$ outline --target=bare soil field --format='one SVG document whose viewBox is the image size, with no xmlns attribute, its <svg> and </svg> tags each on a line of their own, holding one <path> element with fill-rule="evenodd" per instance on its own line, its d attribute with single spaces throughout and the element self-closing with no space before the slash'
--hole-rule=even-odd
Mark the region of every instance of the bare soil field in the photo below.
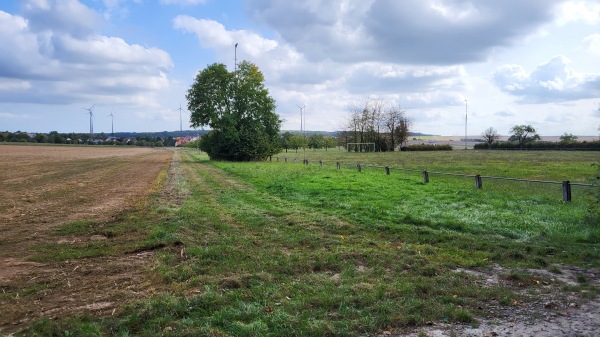
<svg viewBox="0 0 600 337">
<path fill-rule="evenodd" d="M 76 313 L 111 314 L 126 301 L 142 297 L 153 291 L 147 274 L 153 260 L 151 251 L 133 252 L 54 262 L 37 262 L 35 257 L 49 245 L 75 245 L 88 242 L 100 242 L 108 240 L 120 240 L 102 234 L 61 236 L 55 234 L 56 227 L 79 221 L 89 222 L 90 226 L 98 226 L 113 221 L 126 211 L 131 211 L 148 200 L 148 195 L 160 187 L 160 173 L 166 171 L 171 162 L 173 151 L 163 149 L 131 148 L 1 145 L 0 150 L 0 335 L 18 331 L 40 317 L 61 317 Z M 126 240 L 136 240 L 135 235 Z"/>
</svg>

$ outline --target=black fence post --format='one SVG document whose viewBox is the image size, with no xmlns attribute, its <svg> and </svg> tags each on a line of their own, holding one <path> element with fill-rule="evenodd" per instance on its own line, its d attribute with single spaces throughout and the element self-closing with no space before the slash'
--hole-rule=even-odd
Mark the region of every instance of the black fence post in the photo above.
<svg viewBox="0 0 600 337">
<path fill-rule="evenodd" d="M 386 175 L 390 175 L 390 170 L 389 166 L 385 166 L 385 171 Z"/>
<path fill-rule="evenodd" d="M 423 174 L 423 179 L 425 184 L 429 183 L 429 175 L 427 171 L 426 170 L 422 172 Z"/>
<path fill-rule="evenodd" d="M 297 159 L 295 157 L 294 159 L 294 164 L 298 163 L 297 162 Z"/>
<path fill-rule="evenodd" d="M 476 186 L 479 189 L 483 188 L 482 187 L 482 179 L 480 175 L 477 175 L 475 176 Z"/>
<path fill-rule="evenodd" d="M 341 165 L 340 164 L 338 161 L 336 164 L 337 170 L 340 170 Z"/>
<path fill-rule="evenodd" d="M 287 157 L 283 158 L 285 159 L 285 163 L 287 163 Z"/>
<path fill-rule="evenodd" d="M 272 159 L 272 156 L 269 156 L 269 160 L 271 163 Z"/>
<path fill-rule="evenodd" d="M 308 159 L 305 159 L 305 165 L 308 165 L 309 163 Z"/>
<path fill-rule="evenodd" d="M 563 181 L 562 183 L 563 197 L 563 201 L 566 202 L 571 202 L 571 186 L 570 181 Z"/>
<path fill-rule="evenodd" d="M 361 172 L 361 167 L 360 163 L 357 163 L 357 171 L 360 172 Z"/>
<path fill-rule="evenodd" d="M 323 165 L 322 160 L 319 160 L 319 164 L 321 168 Z"/>
</svg>

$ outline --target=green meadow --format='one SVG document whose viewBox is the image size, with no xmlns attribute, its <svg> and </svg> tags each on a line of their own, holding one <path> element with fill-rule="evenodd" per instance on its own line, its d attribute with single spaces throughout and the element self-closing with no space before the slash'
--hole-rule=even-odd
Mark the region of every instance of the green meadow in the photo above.
<svg viewBox="0 0 600 337">
<path fill-rule="evenodd" d="M 146 231 L 146 237 L 127 246 L 154 248 L 157 264 L 148 274 L 161 294 L 130 303 L 111 317 L 70 317 L 56 321 L 42 320 L 24 333 L 29 335 L 200 336 L 360 336 L 418 327 L 433 322 L 477 325 L 478 318 L 486 315 L 484 308 L 489 305 L 510 307 L 512 303 L 536 300 L 532 292 L 544 290 L 527 270 L 540 269 L 559 274 L 561 266 L 600 267 L 600 225 L 592 221 L 598 187 L 573 187 L 573 202 L 563 203 L 561 185 L 483 179 L 483 188 L 477 189 L 473 178 L 431 174 L 429 183 L 423 183 L 422 171 L 540 180 L 591 183 L 598 174 L 598 154 L 589 152 L 527 152 L 471 151 L 388 153 L 350 153 L 333 149 L 282 153 L 265 162 L 234 163 L 209 161 L 205 153 L 181 149 L 180 174 L 174 178 L 173 194 L 182 197 L 178 205 L 157 198 L 132 216 L 123 216 L 116 220 L 113 231 L 117 237 L 134 227 Z M 498 265 L 507 271 L 497 277 L 504 282 L 483 287 L 479 278 L 463 270 L 487 271 Z M 581 298 L 597 296 L 598 290 L 581 276 L 579 286 L 555 285 L 561 291 L 580 294 Z M 78 223 L 62 227 L 56 234 L 93 230 L 86 224 Z M 80 256 L 121 254 L 122 249 L 112 248 L 103 252 L 91 251 Z M 385 174 L 383 166 L 390 166 L 390 175 Z M 359 173 L 356 163 L 363 165 Z"/>
</svg>

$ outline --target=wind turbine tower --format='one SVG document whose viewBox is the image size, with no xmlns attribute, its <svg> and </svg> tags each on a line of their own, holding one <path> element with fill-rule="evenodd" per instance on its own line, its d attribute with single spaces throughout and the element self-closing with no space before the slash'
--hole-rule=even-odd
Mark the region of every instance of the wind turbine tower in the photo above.
<svg viewBox="0 0 600 337">
<path fill-rule="evenodd" d="M 182 110 L 183 110 L 181 106 L 181 102 L 180 104 L 180 107 L 178 109 L 174 109 L 177 111 L 177 110 L 179 111 L 180 119 L 180 131 L 182 131 Z"/>
<path fill-rule="evenodd" d="M 112 110 L 111 109 L 111 114 L 107 116 L 111 117 L 111 136 L 115 137 L 114 136 L 114 115 Z"/>
<path fill-rule="evenodd" d="M 82 109 L 87 110 L 90 116 L 90 141 L 93 141 L 93 110 L 95 106 L 95 104 L 88 108 L 84 108 Z"/>
</svg>

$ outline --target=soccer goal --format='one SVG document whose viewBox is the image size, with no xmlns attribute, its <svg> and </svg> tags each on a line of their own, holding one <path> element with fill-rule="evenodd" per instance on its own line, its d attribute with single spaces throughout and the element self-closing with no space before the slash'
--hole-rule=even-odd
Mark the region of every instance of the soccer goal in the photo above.
<svg viewBox="0 0 600 337">
<path fill-rule="evenodd" d="M 350 152 L 352 151 L 357 152 L 375 152 L 375 143 L 347 143 L 347 151 Z"/>
</svg>

